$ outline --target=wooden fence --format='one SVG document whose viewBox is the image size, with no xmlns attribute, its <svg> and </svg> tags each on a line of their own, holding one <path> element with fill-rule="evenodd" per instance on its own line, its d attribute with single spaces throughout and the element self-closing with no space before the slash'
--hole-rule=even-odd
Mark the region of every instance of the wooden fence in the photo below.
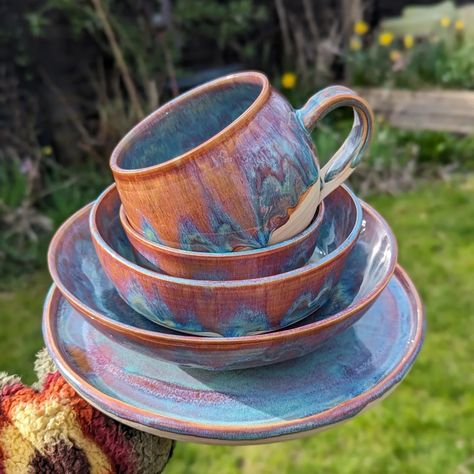
<svg viewBox="0 0 474 474">
<path fill-rule="evenodd" d="M 376 113 L 396 127 L 411 129 L 420 129 L 453 132 L 463 134 L 474 134 L 474 91 L 454 90 L 434 90 L 414 91 L 394 89 L 372 88 L 360 88 L 357 92 L 370 103 Z"/>
</svg>

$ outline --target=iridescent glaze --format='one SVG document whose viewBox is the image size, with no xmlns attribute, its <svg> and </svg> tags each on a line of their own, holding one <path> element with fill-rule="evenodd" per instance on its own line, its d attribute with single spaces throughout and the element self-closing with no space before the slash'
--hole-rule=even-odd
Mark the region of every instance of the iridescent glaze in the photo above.
<svg viewBox="0 0 474 474">
<path fill-rule="evenodd" d="M 120 207 L 120 220 L 123 228 L 131 244 L 139 255 L 141 255 L 152 264 L 152 268 L 173 276 L 202 280 L 239 280 L 269 276 L 287 272 L 305 265 L 314 253 L 320 226 L 323 221 L 324 213 L 324 200 L 319 205 L 317 213 L 309 227 L 291 239 L 260 249 L 221 253 L 187 251 L 166 246 L 147 239 L 132 228 L 125 214 L 123 206 Z"/>
<path fill-rule="evenodd" d="M 43 331 L 46 344 L 60 371 L 79 393 L 105 413 L 141 429 L 175 439 L 224 444 L 247 444 L 278 441 L 309 434 L 317 430 L 353 417 L 386 394 L 403 378 L 413 363 L 422 343 L 424 332 L 424 316 L 421 302 L 413 285 L 406 274 L 399 267 L 389 284 L 365 316 L 343 333 L 333 338 L 317 351 L 296 360 L 255 369 L 215 372 L 186 368 L 156 360 L 153 356 L 140 353 L 116 343 L 98 331 L 53 290 L 46 302 L 43 320 Z"/>
<path fill-rule="evenodd" d="M 318 254 L 305 266 L 282 274 L 255 279 L 223 281 L 195 280 L 172 277 L 136 264 L 131 246 L 123 231 L 118 217 L 120 202 L 115 186 L 111 186 L 97 199 L 90 213 L 90 229 L 96 251 L 103 268 L 124 300 L 137 311 L 154 322 L 176 330 L 200 335 L 233 337 L 273 331 L 297 322 L 322 306 L 329 299 L 331 290 L 339 279 L 345 259 L 356 241 L 362 222 L 362 210 L 356 197 L 345 188 L 341 187 L 326 200 L 325 219 L 320 228 L 321 248 L 326 252 L 323 258 Z M 332 210 L 326 220 L 329 206 Z M 68 232 L 60 229 L 60 233 Z"/>
<path fill-rule="evenodd" d="M 165 360 L 190 367 L 214 370 L 238 369 L 265 365 L 298 357 L 309 353 L 329 338 L 344 330 L 360 318 L 367 310 L 387 284 L 395 268 L 397 253 L 395 237 L 386 222 L 372 209 L 364 203 L 364 223 L 362 231 L 355 246 L 348 257 L 340 279 L 333 292 L 331 300 L 316 313 L 309 316 L 295 326 L 269 334 L 230 338 L 205 338 L 194 336 L 186 336 L 153 324 L 131 308 L 121 299 L 112 283 L 105 275 L 94 251 L 87 223 L 88 207 L 83 212 L 83 217 L 75 219 L 74 230 L 68 231 L 67 235 L 75 235 L 72 239 L 63 239 L 55 246 L 50 259 L 51 272 L 56 283 L 69 302 L 105 335 L 120 344 L 158 359 Z M 70 247 L 70 242 L 83 241 L 81 245 Z"/>
<path fill-rule="evenodd" d="M 127 216 L 132 226 L 146 238 L 171 247 L 187 250 L 210 252 L 227 252 L 247 248 L 259 248 L 288 239 L 302 231 L 311 223 L 319 201 L 344 181 L 354 168 L 370 139 L 372 114 L 368 105 L 351 90 L 341 86 L 330 87 L 312 97 L 302 109 L 295 111 L 283 96 L 271 88 L 265 75 L 255 72 L 245 72 L 224 77 L 198 87 L 164 105 L 142 121 L 123 138 L 112 154 L 110 164 Z M 353 107 L 355 115 L 353 129 L 342 147 L 320 173 L 315 151 L 309 132 L 319 119 L 335 108 L 341 106 Z"/>
</svg>

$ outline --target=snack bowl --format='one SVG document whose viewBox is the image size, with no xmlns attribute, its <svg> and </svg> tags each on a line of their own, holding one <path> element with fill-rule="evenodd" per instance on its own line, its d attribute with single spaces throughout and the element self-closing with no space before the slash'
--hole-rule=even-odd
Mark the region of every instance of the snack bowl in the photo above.
<svg viewBox="0 0 474 474">
<path fill-rule="evenodd" d="M 205 280 L 241 280 L 269 276 L 287 272 L 303 266 L 308 262 L 314 252 L 319 231 L 324 215 L 324 200 L 318 207 L 317 213 L 309 226 L 294 237 L 279 243 L 262 248 L 230 252 L 196 252 L 174 248 L 149 240 L 133 228 L 129 222 L 123 206 L 120 207 L 120 220 L 123 228 L 129 240 L 135 251 L 153 265 L 153 268 L 173 276 L 190 279 Z"/>
<path fill-rule="evenodd" d="M 52 300 L 64 310 L 70 305 L 103 334 L 117 343 L 155 358 L 188 367 L 212 370 L 241 369 L 267 365 L 306 355 L 331 338 L 347 329 L 366 313 L 387 285 L 394 271 L 397 258 L 397 244 L 391 229 L 381 216 L 368 205 L 363 203 L 364 220 L 361 233 L 346 260 L 341 277 L 332 294 L 332 299 L 319 310 L 293 326 L 273 333 L 239 337 L 225 337 L 207 338 L 182 334 L 151 322 L 125 303 L 103 270 L 95 252 L 88 223 L 92 205 L 88 205 L 69 219 L 53 239 L 48 256 L 51 275 L 57 287 L 51 291 Z M 325 239 L 320 235 L 318 245 L 325 245 Z M 329 218 L 332 211 L 329 204 L 325 215 Z"/>
<path fill-rule="evenodd" d="M 273 331 L 292 324 L 314 312 L 326 302 L 339 278 L 345 259 L 356 240 L 361 227 L 362 213 L 359 201 L 347 188 L 340 187 L 326 201 L 326 210 L 330 202 L 333 211 L 329 219 L 325 219 L 325 227 L 321 227 L 321 253 L 314 253 L 306 266 L 284 273 L 256 279 L 219 281 L 184 279 L 163 274 L 138 264 L 133 249 L 124 232 L 119 219 L 120 199 L 116 188 L 113 184 L 103 192 L 93 205 L 90 215 L 90 230 L 97 254 L 104 270 L 124 300 L 137 311 L 154 322 L 179 331 L 206 336 L 217 336 L 234 337 Z"/>
</svg>

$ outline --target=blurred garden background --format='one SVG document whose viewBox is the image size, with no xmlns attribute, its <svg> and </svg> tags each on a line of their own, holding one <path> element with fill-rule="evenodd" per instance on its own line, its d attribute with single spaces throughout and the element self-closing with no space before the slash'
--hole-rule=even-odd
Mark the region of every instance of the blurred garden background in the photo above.
<svg viewBox="0 0 474 474">
<path fill-rule="evenodd" d="M 474 94 L 474 3 L 419 1 L 416 5 L 400 0 L 19 0 L 1 3 L 0 142 L 0 370 L 19 374 L 32 383 L 34 354 L 43 346 L 40 325 L 43 300 L 51 281 L 46 268 L 46 250 L 53 232 L 69 215 L 91 200 L 112 180 L 108 167 L 109 154 L 122 135 L 144 116 L 183 91 L 218 76 L 243 69 L 262 69 L 297 108 L 315 91 L 332 83 L 346 83 L 368 98 L 376 110 L 377 127 L 371 148 L 351 180 L 354 189 L 383 213 L 399 238 L 400 260 L 415 281 L 426 306 L 428 325 L 427 341 L 412 372 L 392 396 L 357 419 L 311 438 L 276 445 L 251 447 L 216 447 L 179 443 L 166 473 L 401 473 L 474 473 Z M 346 136 L 352 117 L 342 111 L 325 119 L 313 134 L 322 162 L 329 158 Z"/>
</svg>

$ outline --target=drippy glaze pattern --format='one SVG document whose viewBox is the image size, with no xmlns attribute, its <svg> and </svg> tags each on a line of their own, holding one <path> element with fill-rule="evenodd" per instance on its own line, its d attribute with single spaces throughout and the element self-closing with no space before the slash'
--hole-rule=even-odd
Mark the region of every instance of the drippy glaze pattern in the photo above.
<svg viewBox="0 0 474 474">
<path fill-rule="evenodd" d="M 69 302 L 100 331 L 115 342 L 153 357 L 192 367 L 214 370 L 237 369 L 264 365 L 286 360 L 304 355 L 312 351 L 330 337 L 343 331 L 362 316 L 387 284 L 394 270 L 397 258 L 397 250 L 395 238 L 387 223 L 368 205 L 364 204 L 363 228 L 355 246 L 348 256 L 339 282 L 333 290 L 331 300 L 318 311 L 294 326 L 269 334 L 232 338 L 207 338 L 183 335 L 152 323 L 127 305 L 118 294 L 112 283 L 106 276 L 95 253 L 87 224 L 89 208 L 84 209 L 81 216 L 74 219 L 71 228 L 60 239 L 54 238 L 50 255 L 50 269 L 56 283 Z M 332 232 L 328 232 L 326 237 L 321 237 L 315 253 L 324 254 L 334 246 Z M 70 242 L 83 241 L 82 245 L 71 248 Z"/>
<path fill-rule="evenodd" d="M 319 204 L 317 213 L 309 227 L 291 239 L 264 248 L 234 252 L 219 253 L 186 251 L 162 245 L 145 238 L 135 231 L 128 221 L 122 205 L 120 209 L 120 220 L 123 228 L 131 244 L 135 249 L 138 255 L 142 255 L 150 263 L 152 268 L 173 276 L 202 280 L 239 280 L 269 276 L 287 272 L 305 265 L 313 254 L 324 215 L 324 201 Z"/>
<path fill-rule="evenodd" d="M 399 267 L 389 284 L 366 315 L 350 328 L 311 354 L 296 360 L 259 368 L 236 371 L 214 372 L 186 368 L 156 360 L 153 356 L 140 353 L 116 343 L 99 332 L 64 300 L 49 297 L 44 311 L 43 328 L 46 344 L 61 372 L 79 393 L 106 413 L 134 426 L 173 438 L 193 441 L 249 444 L 257 442 L 270 442 L 303 435 L 352 417 L 384 395 L 400 381 L 410 368 L 421 346 L 424 332 L 424 314 L 416 290 L 406 274 Z"/>
<path fill-rule="evenodd" d="M 113 152 L 110 163 L 127 216 L 134 228 L 148 238 L 168 246 L 188 250 L 212 252 L 226 252 L 248 247 L 261 248 L 267 245 L 273 231 L 287 223 L 295 209 L 301 204 L 310 188 L 318 189 L 311 211 L 303 216 L 291 236 L 306 228 L 313 218 L 319 199 L 319 167 L 311 139 L 302 119 L 283 96 L 271 88 L 267 79 L 262 73 L 246 72 L 225 77 L 196 88 L 161 107 L 140 123 L 124 137 Z M 340 105 L 358 106 L 353 131 L 338 155 L 337 162 L 354 162 L 370 138 L 371 111 L 349 88 L 327 89 L 325 102 L 311 101 L 302 110 L 315 117 L 318 109 L 328 110 Z M 350 103 L 344 100 L 348 91 L 352 94 Z M 344 180 L 350 171 L 343 167 L 344 174 Z"/>
<path fill-rule="evenodd" d="M 136 264 L 131 247 L 120 224 L 119 213 L 120 202 L 115 186 L 110 186 L 96 201 L 89 216 L 92 239 L 103 268 L 125 301 L 137 311 L 153 321 L 175 330 L 203 335 L 233 337 L 275 330 L 304 318 L 324 304 L 330 296 L 330 288 L 337 283 L 346 257 L 356 241 L 362 221 L 362 210 L 356 197 L 345 188 L 340 188 L 326 200 L 325 218 L 320 228 L 322 239 L 327 234 L 334 242 L 334 248 L 330 248 L 330 253 L 323 258 L 295 270 L 277 275 L 249 280 L 215 281 L 181 279 L 148 270 Z M 329 206 L 332 210 L 326 219 Z"/>
</svg>

